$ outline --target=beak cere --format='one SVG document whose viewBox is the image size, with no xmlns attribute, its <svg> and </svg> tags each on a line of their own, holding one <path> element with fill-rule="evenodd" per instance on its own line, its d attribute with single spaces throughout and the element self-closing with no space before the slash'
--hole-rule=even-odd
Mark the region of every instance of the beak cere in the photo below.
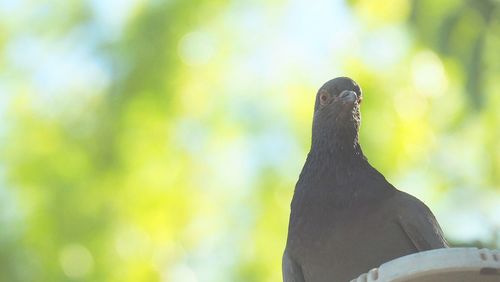
<svg viewBox="0 0 500 282">
<path fill-rule="evenodd" d="M 342 102 L 347 103 L 353 103 L 358 99 L 357 95 L 354 91 L 348 90 L 346 90 L 340 93 L 339 98 Z"/>
</svg>

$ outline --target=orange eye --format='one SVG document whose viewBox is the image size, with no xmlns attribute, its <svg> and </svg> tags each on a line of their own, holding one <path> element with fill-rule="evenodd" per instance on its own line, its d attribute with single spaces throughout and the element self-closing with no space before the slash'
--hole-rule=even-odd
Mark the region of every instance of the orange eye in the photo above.
<svg viewBox="0 0 500 282">
<path fill-rule="evenodd" d="M 329 97 L 327 93 L 322 91 L 320 94 L 320 102 L 323 106 L 324 105 L 328 102 L 328 100 Z"/>
</svg>

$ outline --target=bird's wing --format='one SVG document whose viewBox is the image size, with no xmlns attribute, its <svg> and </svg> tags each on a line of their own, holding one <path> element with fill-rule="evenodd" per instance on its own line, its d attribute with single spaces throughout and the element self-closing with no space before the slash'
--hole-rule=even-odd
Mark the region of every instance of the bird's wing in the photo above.
<svg viewBox="0 0 500 282">
<path fill-rule="evenodd" d="M 286 282 L 304 282 L 305 280 L 302 271 L 301 267 L 288 255 L 286 251 L 284 252 L 282 263 L 283 281 Z"/>
<path fill-rule="evenodd" d="M 418 251 L 423 251 L 433 249 L 449 247 L 446 241 L 444 238 L 443 233 L 436 219 L 428 207 L 417 199 L 411 196 L 411 201 L 406 203 L 407 205 L 398 216 L 397 220 L 400 226 Z"/>
</svg>

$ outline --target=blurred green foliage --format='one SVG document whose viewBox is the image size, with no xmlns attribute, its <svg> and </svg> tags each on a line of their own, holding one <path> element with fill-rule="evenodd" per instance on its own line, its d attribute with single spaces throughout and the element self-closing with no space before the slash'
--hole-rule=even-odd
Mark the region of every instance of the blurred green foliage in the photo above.
<svg viewBox="0 0 500 282">
<path fill-rule="evenodd" d="M 458 245 L 500 246 L 500 112 L 500 52 L 500 2 L 489 0 L 467 1 L 318 1 L 313 4 L 306 1 L 143 1 L 7 1 L 0 6 L 0 144 L 0 281 L 280 281 L 281 256 L 285 241 L 290 198 L 309 145 L 313 102 L 316 89 L 333 76 L 349 75 L 361 84 L 363 91 L 361 142 L 367 156 L 396 186 L 419 197 L 433 209 L 450 241 Z"/>
</svg>

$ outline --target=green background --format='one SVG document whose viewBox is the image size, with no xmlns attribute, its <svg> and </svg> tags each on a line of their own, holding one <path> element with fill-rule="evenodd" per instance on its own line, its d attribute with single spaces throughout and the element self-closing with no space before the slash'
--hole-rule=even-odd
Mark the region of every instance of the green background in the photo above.
<svg viewBox="0 0 500 282">
<path fill-rule="evenodd" d="M 450 242 L 456 246 L 499 247 L 500 241 L 500 2 L 491 0 L 463 1 L 362 0 L 358 1 L 212 1 L 188 0 L 66 1 L 4 0 L 0 4 L 0 281 L 279 281 L 281 277 L 281 257 L 285 242 L 290 202 L 293 189 L 309 147 L 314 95 L 323 82 L 337 76 L 351 76 L 363 89 L 361 144 L 368 158 L 395 186 L 420 198 L 433 210 Z"/>
</svg>

